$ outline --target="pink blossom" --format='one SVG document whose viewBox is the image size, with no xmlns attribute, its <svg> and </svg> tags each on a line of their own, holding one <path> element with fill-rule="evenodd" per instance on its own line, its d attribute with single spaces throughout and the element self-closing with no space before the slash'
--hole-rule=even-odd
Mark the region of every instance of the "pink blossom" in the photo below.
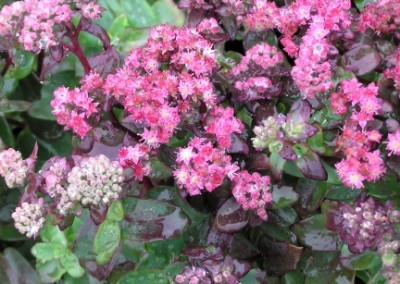
<svg viewBox="0 0 400 284">
<path fill-rule="evenodd" d="M 143 180 L 143 176 L 149 176 L 151 173 L 151 166 L 149 154 L 151 149 L 146 145 L 142 144 L 137 144 L 133 148 L 132 146 L 128 147 L 124 147 L 120 150 L 119 155 L 119 162 L 123 168 L 131 168 L 133 171 L 133 176 L 140 181 Z"/>
</svg>

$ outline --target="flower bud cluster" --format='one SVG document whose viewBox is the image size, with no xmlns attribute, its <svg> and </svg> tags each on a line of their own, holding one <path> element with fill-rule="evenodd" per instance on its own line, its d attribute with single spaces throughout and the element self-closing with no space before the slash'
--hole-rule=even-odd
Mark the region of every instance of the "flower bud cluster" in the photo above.
<svg viewBox="0 0 400 284">
<path fill-rule="evenodd" d="M 128 147 L 124 147 L 120 150 L 119 155 L 119 161 L 121 165 L 124 169 L 129 168 L 133 169 L 133 175 L 137 180 L 142 181 L 144 176 L 149 176 L 152 171 L 149 153 L 151 149 L 147 145 L 141 144 L 137 144 L 133 148 L 132 146 Z"/>
<path fill-rule="evenodd" d="M 400 5 L 399 1 L 395 0 L 378 0 L 373 3 L 369 3 L 365 8 L 361 14 L 359 20 L 358 24 L 358 28 L 363 31 L 369 28 L 374 30 L 379 33 L 390 33 L 397 32 L 400 25 L 400 16 L 398 12 L 400 9 Z"/>
<path fill-rule="evenodd" d="M 177 158 L 178 168 L 174 171 L 174 175 L 179 186 L 186 189 L 190 195 L 196 195 L 201 194 L 201 190 L 205 190 L 212 192 L 217 187 L 221 185 L 225 177 L 227 176 L 231 179 L 233 179 L 235 172 L 239 169 L 237 165 L 231 162 L 231 157 L 225 154 L 224 151 L 218 148 L 214 148 L 210 142 L 203 138 L 194 137 L 189 143 L 187 148 L 179 148 Z"/>
<path fill-rule="evenodd" d="M 146 47 L 133 50 L 125 60 L 125 65 L 114 74 L 108 75 L 104 87 L 105 92 L 114 96 L 124 107 L 127 111 L 131 120 L 143 129 L 142 136 L 146 144 L 152 147 L 157 147 L 162 143 L 167 143 L 174 133 L 175 129 L 188 112 L 200 106 L 202 102 L 210 109 L 216 104 L 216 97 L 213 86 L 209 78 L 216 66 L 216 55 L 211 43 L 204 39 L 195 29 L 174 27 L 166 25 L 152 27 Z"/>
<path fill-rule="evenodd" d="M 5 46 L 11 42 L 18 42 L 22 44 L 26 50 L 38 53 L 42 50 L 58 44 L 61 40 L 62 32 L 59 25 L 70 22 L 75 12 L 71 7 L 76 6 L 84 17 L 91 18 L 98 18 L 102 9 L 97 5 L 97 1 L 87 0 L 25 0 L 23 1 L 17 1 L 8 5 L 4 6 L 0 13 L 0 37 L 5 39 Z"/>
<path fill-rule="evenodd" d="M 83 139 L 91 129 L 89 120 L 95 117 L 99 112 L 98 103 L 94 102 L 93 98 L 90 97 L 87 91 L 76 88 L 72 90 L 62 86 L 55 90 L 54 95 L 54 99 L 50 102 L 53 109 L 52 113 L 56 116 L 58 123 L 66 126 L 66 129 L 71 129 Z"/>
<path fill-rule="evenodd" d="M 272 202 L 272 195 L 270 191 L 270 178 L 267 176 L 262 176 L 258 173 L 249 174 L 246 170 L 241 172 L 237 173 L 234 179 L 234 186 L 232 192 L 237 202 L 241 205 L 244 210 L 253 210 L 262 220 L 267 221 L 267 214 L 265 208 L 266 205 Z"/>
<path fill-rule="evenodd" d="M 373 198 L 369 197 L 370 198 L 361 198 L 356 201 L 353 207 L 347 204 L 343 203 L 340 204 L 340 218 L 336 221 L 340 231 L 339 231 L 341 239 L 349 246 L 349 250 L 354 253 L 360 253 L 366 250 L 374 250 L 388 235 L 391 236 L 393 232 L 393 223 L 398 223 L 400 220 L 400 212 L 393 209 L 392 205 L 388 202 L 383 206 L 375 202 Z"/>
<path fill-rule="evenodd" d="M 24 184 L 27 174 L 28 170 L 29 170 L 27 162 L 23 159 L 21 153 L 11 148 L 6 150 L 0 151 L 0 175 L 5 179 L 6 185 L 10 188 L 21 186 Z"/>
<path fill-rule="evenodd" d="M 283 54 L 274 46 L 271 46 L 266 43 L 259 43 L 247 51 L 245 57 L 243 57 L 239 64 L 231 69 L 231 75 L 235 83 L 235 88 L 245 95 L 239 96 L 239 98 L 246 98 L 246 100 L 253 100 L 265 98 L 270 98 L 271 96 L 268 91 L 272 84 L 271 80 L 267 78 L 272 70 L 272 68 L 283 62 L 284 58 Z"/>
<path fill-rule="evenodd" d="M 116 162 L 111 162 L 105 155 L 98 155 L 100 156 L 83 158 L 78 165 L 74 167 L 68 175 L 68 185 L 67 189 L 68 197 L 73 201 L 80 201 L 84 206 L 89 205 L 95 205 L 108 204 L 111 200 L 119 198 L 119 194 L 122 190 L 121 184 L 124 180 L 122 167 Z"/>
<path fill-rule="evenodd" d="M 43 207 L 44 199 L 39 199 L 34 202 L 29 203 L 24 201 L 20 206 L 16 208 L 16 212 L 12 213 L 12 217 L 15 222 L 15 226 L 21 234 L 26 234 L 28 238 L 37 236 L 45 221 L 44 216 L 45 212 Z"/>
<path fill-rule="evenodd" d="M 262 124 L 254 127 L 253 131 L 256 137 L 252 138 L 253 146 L 259 150 L 268 149 L 271 153 L 275 152 L 279 152 L 283 147 L 283 143 L 278 140 L 284 139 L 284 134 L 281 130 L 281 127 L 284 127 L 286 124 L 286 115 L 280 114 L 276 116 L 270 116 L 262 121 Z"/>
<path fill-rule="evenodd" d="M 240 120 L 234 117 L 234 109 L 230 107 L 226 108 L 217 106 L 212 109 L 210 114 L 207 116 L 205 129 L 208 133 L 213 134 L 216 136 L 218 144 L 220 148 L 225 149 L 229 148 L 232 144 L 231 135 L 234 133 L 240 133 L 244 130 L 244 126 Z"/>
<path fill-rule="evenodd" d="M 174 281 L 179 284 L 209 284 L 213 283 L 206 270 L 200 267 L 190 266 L 186 266 L 183 271 L 174 278 Z"/>
<path fill-rule="evenodd" d="M 66 158 L 60 157 L 54 157 L 47 161 L 39 173 L 44 181 L 44 188 L 50 197 L 56 200 L 58 210 L 60 214 L 65 215 L 73 208 L 73 202 L 68 195 L 67 190 L 67 176 L 71 169 L 68 163 Z"/>
<path fill-rule="evenodd" d="M 366 130 L 367 123 L 375 118 L 373 117 L 382 106 L 377 97 L 378 89 L 373 82 L 365 87 L 354 78 L 342 81 L 340 87 L 341 91 L 331 95 L 331 105 L 334 112 L 338 114 L 343 114 L 347 112 L 347 108 L 350 104 L 354 107 L 351 116 L 345 123 L 342 134 L 336 139 L 337 149 L 342 151 L 345 155 L 345 159 L 335 165 L 339 176 L 345 185 L 352 188 L 363 188 L 363 181 L 372 182 L 380 178 L 386 171 L 383 161 L 378 150 L 372 151 L 373 147 L 381 140 L 381 134 L 376 130 Z"/>
</svg>

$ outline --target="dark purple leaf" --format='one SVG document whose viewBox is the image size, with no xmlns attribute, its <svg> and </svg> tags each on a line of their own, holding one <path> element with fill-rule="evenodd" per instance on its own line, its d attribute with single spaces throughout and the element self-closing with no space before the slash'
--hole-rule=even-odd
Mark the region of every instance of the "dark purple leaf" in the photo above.
<svg viewBox="0 0 400 284">
<path fill-rule="evenodd" d="M 238 233 L 233 235 L 230 246 L 229 247 L 229 253 L 234 257 L 240 259 L 247 259 L 255 256 L 259 254 L 260 253 L 258 249 L 244 236 Z"/>
<path fill-rule="evenodd" d="M 309 149 L 307 152 L 296 161 L 296 164 L 299 169 L 304 176 L 312 179 L 324 181 L 327 180 L 327 173 L 319 157 L 316 153 Z"/>
<path fill-rule="evenodd" d="M 293 161 L 297 159 L 297 156 L 295 152 L 290 145 L 286 144 L 282 147 L 284 148 L 279 152 L 279 154 L 283 159 Z"/>
<path fill-rule="evenodd" d="M 308 121 L 310 117 L 311 113 L 311 105 L 308 101 L 300 99 L 298 99 L 298 100 L 294 102 L 287 117 L 287 121 L 292 124 L 295 125 Z"/>
<path fill-rule="evenodd" d="M 222 24 L 224 28 L 228 34 L 231 40 L 233 40 L 236 38 L 238 27 L 236 17 L 236 16 L 232 14 L 228 16 L 227 16 L 222 19 Z"/>
<path fill-rule="evenodd" d="M 111 46 L 109 37 L 107 31 L 100 26 L 94 23 L 90 20 L 83 17 L 81 18 L 82 26 L 82 30 L 93 35 L 99 39 L 102 42 L 104 50 L 108 50 Z"/>
<path fill-rule="evenodd" d="M 119 65 L 120 58 L 118 53 L 115 48 L 115 47 L 112 46 L 110 47 L 104 51 L 89 58 L 88 60 L 92 69 L 96 71 L 99 75 L 105 76 L 109 74 L 115 67 Z"/>
<path fill-rule="evenodd" d="M 242 209 L 241 205 L 237 203 L 233 197 L 226 201 L 218 211 L 215 220 L 215 224 L 218 229 L 222 232 L 231 233 L 239 231 L 247 225 L 249 218 L 247 212 Z"/>
<path fill-rule="evenodd" d="M 205 12 L 202 10 L 192 10 L 187 16 L 187 23 L 186 25 L 190 27 L 195 27 L 203 20 L 205 16 Z"/>
<path fill-rule="evenodd" d="M 99 206 L 93 206 L 91 207 L 90 208 L 90 216 L 94 223 L 97 225 L 101 224 L 105 219 L 107 214 L 107 209 L 109 209 L 105 206 L 97 207 Z"/>
<path fill-rule="evenodd" d="M 102 121 L 98 127 L 94 129 L 94 136 L 96 140 L 108 146 L 115 146 L 120 145 L 123 141 L 125 133 L 121 130 L 113 126 L 113 124 L 109 121 Z"/>
<path fill-rule="evenodd" d="M 388 132 L 394 132 L 399 128 L 400 124 L 398 121 L 392 118 L 390 118 L 385 121 L 386 128 L 388 129 Z"/>
<path fill-rule="evenodd" d="M 377 68 L 380 64 L 382 59 L 379 53 L 376 49 L 371 46 L 367 45 L 362 45 L 354 48 L 350 50 L 343 55 L 343 67 L 348 70 L 353 72 L 356 76 L 364 75 L 371 72 Z"/>
<path fill-rule="evenodd" d="M 303 179 L 299 179 L 295 188 L 295 191 L 299 194 L 299 198 L 294 207 L 299 214 L 303 216 L 306 216 L 312 212 L 313 212 L 319 208 L 322 202 L 324 197 L 328 190 L 327 183 L 323 182 L 314 181 L 314 180 Z"/>
<path fill-rule="evenodd" d="M 60 44 L 50 47 L 50 53 L 53 59 L 58 63 L 63 59 L 64 53 L 64 49 L 62 45 Z"/>
<path fill-rule="evenodd" d="M 276 275 L 282 275 L 286 273 L 296 269 L 297 266 L 303 252 L 303 248 L 294 245 L 288 242 L 275 241 L 263 235 L 260 239 L 257 245 L 260 251 L 265 257 L 264 266 L 265 270 L 269 273 Z"/>
<path fill-rule="evenodd" d="M 125 214 L 124 219 L 121 224 L 122 232 L 122 239 L 150 242 L 151 241 L 166 239 L 180 235 L 188 224 L 188 219 L 181 209 L 169 203 L 161 201 L 140 199 L 129 197 L 123 200 L 123 205 Z"/>
<path fill-rule="evenodd" d="M 232 143 L 231 147 L 227 150 L 231 153 L 238 153 L 243 154 L 247 156 L 249 153 L 249 147 L 246 142 L 243 138 L 235 134 L 233 134 L 231 135 Z"/>
<path fill-rule="evenodd" d="M 319 214 L 303 220 L 293 226 L 292 229 L 293 233 L 298 237 L 300 243 L 314 250 L 319 251 L 335 251 L 339 249 L 339 245 L 340 241 L 339 235 L 333 232 L 326 229 L 325 220 L 325 215 Z"/>
<path fill-rule="evenodd" d="M 250 156 L 246 162 L 247 162 L 247 169 L 252 171 L 269 170 L 270 168 L 269 164 L 269 160 L 268 155 L 262 153 L 258 153 L 252 152 L 250 155 Z"/>
</svg>

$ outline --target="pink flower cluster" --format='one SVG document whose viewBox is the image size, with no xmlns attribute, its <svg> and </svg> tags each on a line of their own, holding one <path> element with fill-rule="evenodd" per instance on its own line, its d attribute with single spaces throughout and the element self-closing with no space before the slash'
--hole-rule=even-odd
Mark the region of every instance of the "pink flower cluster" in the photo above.
<svg viewBox="0 0 400 284">
<path fill-rule="evenodd" d="M 0 175 L 5 179 L 6 185 L 10 188 L 21 186 L 24 184 L 29 169 L 27 162 L 23 160 L 22 156 L 20 152 L 13 149 L 14 148 L 10 148 L 6 150 L 0 151 Z"/>
<path fill-rule="evenodd" d="M 82 87 L 81 89 L 77 88 L 70 90 L 67 88 L 62 86 L 55 90 L 54 95 L 54 99 L 50 102 L 53 109 L 52 113 L 56 116 L 58 123 L 66 126 L 66 129 L 71 129 L 83 139 L 92 128 L 90 125 L 90 120 L 96 118 L 100 111 L 98 105 L 88 92 L 95 90 L 98 83 L 95 75 L 89 73 L 90 78 L 94 78 L 95 80 L 84 78 Z"/>
<path fill-rule="evenodd" d="M 205 129 L 208 133 L 213 134 L 216 136 L 218 144 L 220 148 L 225 149 L 229 148 L 232 144 L 232 140 L 231 135 L 234 133 L 240 133 L 244 130 L 244 126 L 240 120 L 234 117 L 234 109 L 230 107 L 226 108 L 215 106 L 211 111 L 209 115 L 206 119 L 206 124 Z"/>
<path fill-rule="evenodd" d="M 399 128 L 396 132 L 388 134 L 388 143 L 386 148 L 389 152 L 390 151 L 389 155 L 394 154 L 400 156 L 400 130 Z"/>
<path fill-rule="evenodd" d="M 372 151 L 373 146 L 381 140 L 381 134 L 376 130 L 366 130 L 367 123 L 372 120 L 377 112 L 381 107 L 381 103 L 377 97 L 378 89 L 374 83 L 370 83 L 366 88 L 354 78 L 342 81 L 340 85 L 340 91 L 332 94 L 330 99 L 333 112 L 337 114 L 346 114 L 349 106 L 352 106 L 352 112 L 350 117 L 345 123 L 342 134 L 337 139 L 337 148 L 345 154 L 346 158 L 335 165 L 338 172 L 339 176 L 345 185 L 354 188 L 363 188 L 363 181 L 373 182 L 380 178 L 386 171 L 383 161 L 378 150 Z"/>
<path fill-rule="evenodd" d="M 43 205 L 44 201 L 42 198 L 30 203 L 24 201 L 20 206 L 16 208 L 15 212 L 11 215 L 14 220 L 16 229 L 22 234 L 26 234 L 28 238 L 37 236 L 45 221 L 44 216 L 45 213 Z"/>
<path fill-rule="evenodd" d="M 74 5 L 81 10 L 82 15 L 88 18 L 99 18 L 101 10 L 96 1 L 88 0 L 25 0 L 23 1 L 17 1 L 9 5 L 4 6 L 0 13 L 0 37 L 6 38 L 6 41 L 17 41 L 23 45 L 26 50 L 37 53 L 41 50 L 55 45 L 60 42 L 62 35 L 62 29 L 60 25 L 71 21 L 75 11 L 70 6 Z"/>
<path fill-rule="evenodd" d="M 244 210 L 253 210 L 262 220 L 266 221 L 268 216 L 264 206 L 272 202 L 272 195 L 270 191 L 270 178 L 267 176 L 262 176 L 258 173 L 249 174 L 246 170 L 241 172 L 237 173 L 234 179 L 234 186 L 232 191 L 233 195 L 237 201 L 242 206 Z"/>
<path fill-rule="evenodd" d="M 283 54 L 274 46 L 271 46 L 266 43 L 259 43 L 247 51 L 245 57 L 243 57 L 239 64 L 232 68 L 231 73 L 235 81 L 235 88 L 246 94 L 247 101 L 269 97 L 268 90 L 272 85 L 272 83 L 270 79 L 264 76 L 254 76 L 254 74 L 259 74 L 262 69 L 264 73 L 268 69 L 273 67 L 283 62 L 284 58 Z"/>
<path fill-rule="evenodd" d="M 384 75 L 385 77 L 393 80 L 395 88 L 399 89 L 400 91 L 400 49 L 398 49 L 395 54 L 395 65 L 393 68 L 389 68 L 384 71 Z"/>
<path fill-rule="evenodd" d="M 212 144 L 203 138 L 196 137 L 191 140 L 186 148 L 180 148 L 177 157 L 178 168 L 174 172 L 177 183 L 181 188 L 186 188 L 190 195 L 196 195 L 201 194 L 201 190 L 206 190 L 211 192 L 216 188 L 221 185 L 226 176 L 233 180 L 235 172 L 239 169 L 237 165 L 232 163 L 230 156 L 225 154 L 223 150 L 213 147 Z"/>
<path fill-rule="evenodd" d="M 147 145 L 157 147 L 162 143 L 166 143 L 172 136 L 175 129 L 188 112 L 200 106 L 202 101 L 209 109 L 216 104 L 216 97 L 213 86 L 209 78 L 216 66 L 216 58 L 211 43 L 204 39 L 195 29 L 174 27 L 166 25 L 160 25 L 151 29 L 149 38 L 146 47 L 134 50 L 125 60 L 125 66 L 118 70 L 116 74 L 109 75 L 104 86 L 105 92 L 112 95 L 123 104 L 129 115 L 130 119 L 143 129 L 142 137 Z"/>
<path fill-rule="evenodd" d="M 400 15 L 398 12 L 400 9 L 400 2 L 397 0 L 378 0 L 374 2 L 367 5 L 362 13 L 361 13 L 358 24 L 358 28 L 361 30 L 365 30 L 370 28 L 380 33 L 390 33 L 398 31 L 398 27 L 400 26 Z"/>
<path fill-rule="evenodd" d="M 325 37 L 332 31 L 339 31 L 339 24 L 343 27 L 349 26 L 350 22 L 347 11 L 351 8 L 351 1 L 347 0 L 336 1 L 298 0 L 289 5 L 279 8 L 272 2 L 265 0 L 253 0 L 253 4 L 248 15 L 243 20 L 249 30 L 265 31 L 276 27 L 283 35 L 281 42 L 284 46 L 284 50 L 292 57 L 296 57 L 295 64 L 292 70 L 292 76 L 304 97 L 313 98 L 316 94 L 323 93 L 329 90 L 333 87 L 331 80 L 331 66 L 327 59 L 329 52 L 329 46 Z M 306 25 L 310 26 L 309 27 L 302 39 L 295 39 L 294 36 L 300 27 Z M 294 43 L 302 41 L 300 45 Z"/>
<path fill-rule="evenodd" d="M 152 171 L 149 153 L 150 153 L 151 149 L 147 145 L 141 144 L 136 144 L 133 148 L 132 146 L 128 147 L 124 147 L 120 150 L 119 155 L 119 161 L 121 165 L 124 169 L 129 168 L 133 169 L 133 175 L 137 180 L 142 181 L 144 176 L 149 176 Z"/>
<path fill-rule="evenodd" d="M 62 157 L 53 157 L 52 159 L 48 160 L 39 172 L 39 174 L 43 179 L 43 185 L 45 190 L 50 197 L 56 200 L 57 208 L 61 215 L 66 215 L 73 207 L 73 202 L 68 195 L 67 190 L 67 178 L 68 174 L 71 170 L 71 168 L 67 161 L 67 159 Z"/>
</svg>

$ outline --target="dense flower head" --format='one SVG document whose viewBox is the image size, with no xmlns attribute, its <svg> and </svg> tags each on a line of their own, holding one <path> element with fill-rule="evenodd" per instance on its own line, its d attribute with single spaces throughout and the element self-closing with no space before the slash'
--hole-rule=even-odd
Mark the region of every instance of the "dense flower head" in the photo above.
<svg viewBox="0 0 400 284">
<path fill-rule="evenodd" d="M 67 190 L 67 178 L 71 168 L 66 158 L 62 157 L 54 157 L 47 161 L 39 172 L 39 174 L 43 179 L 43 184 L 44 188 L 48 195 L 56 201 L 57 207 L 60 214 L 65 215 L 73 208 L 73 202 L 68 195 Z"/>
<path fill-rule="evenodd" d="M 0 13 L 0 38 L 6 39 L 5 44 L 9 41 L 17 41 L 23 45 L 26 50 L 37 53 L 41 50 L 58 44 L 61 39 L 62 30 L 59 25 L 70 22 L 76 11 L 72 7 L 76 5 L 82 15 L 87 18 L 99 18 L 101 9 L 97 2 L 92 0 L 25 0 L 23 1 L 17 1 L 8 5 L 4 6 Z"/>
<path fill-rule="evenodd" d="M 67 192 L 69 197 L 72 201 L 78 201 L 85 205 L 94 205 L 107 204 L 112 200 L 118 198 L 122 189 L 121 185 L 124 179 L 123 174 L 123 169 L 118 162 L 111 162 L 105 155 L 98 155 L 100 156 L 83 158 L 77 166 L 73 167 L 67 178 L 68 182 Z"/>
<path fill-rule="evenodd" d="M 62 86 L 55 90 L 54 94 L 54 98 L 50 103 L 53 109 L 52 114 L 56 117 L 59 124 L 66 126 L 66 129 L 71 129 L 83 139 L 92 128 L 90 124 L 90 119 L 95 117 L 99 112 L 98 103 L 90 96 L 88 92 L 78 88 L 70 89 Z"/>
<path fill-rule="evenodd" d="M 384 75 L 385 77 L 393 80 L 395 88 L 400 89 L 400 49 L 397 49 L 395 55 L 395 64 L 393 68 L 389 68 L 384 71 Z"/>
<path fill-rule="evenodd" d="M 389 152 L 390 151 L 389 155 L 393 154 L 398 155 L 400 155 L 400 130 L 399 128 L 396 132 L 388 134 L 388 143 L 386 148 Z"/>
<path fill-rule="evenodd" d="M 208 133 L 213 134 L 216 136 L 219 147 L 223 149 L 229 148 L 232 144 L 232 140 L 231 135 L 234 133 L 238 133 L 243 132 L 244 126 L 240 120 L 234 117 L 234 109 L 230 107 L 226 108 L 215 106 L 211 111 L 210 115 L 207 117 L 205 129 Z"/>
<path fill-rule="evenodd" d="M 22 156 L 20 152 L 13 149 L 14 148 L 8 148 L 10 149 L 0 151 L 0 175 L 5 179 L 6 185 L 10 188 L 23 185 L 25 181 L 29 169 L 27 162 L 23 160 Z"/>
<path fill-rule="evenodd" d="M 208 272 L 204 269 L 200 267 L 190 266 L 186 266 L 181 273 L 177 275 L 174 279 L 175 282 L 179 284 L 184 284 L 191 283 L 196 284 L 194 283 L 203 284 L 211 284 L 212 282 L 211 278 L 209 276 Z"/>
<path fill-rule="evenodd" d="M 372 197 L 365 198 L 364 196 L 355 201 L 354 207 L 344 203 L 340 203 L 340 214 L 339 218 L 336 222 L 339 229 L 341 239 L 349 246 L 349 250 L 354 253 L 360 253 L 368 249 L 372 250 L 376 249 L 378 244 L 385 239 L 386 236 L 393 233 L 393 223 L 397 223 L 399 220 L 400 212 L 393 209 L 392 205 L 388 202 L 385 206 L 378 204 Z"/>
<path fill-rule="evenodd" d="M 270 191 L 270 178 L 267 176 L 262 176 L 258 173 L 251 174 L 246 171 L 242 171 L 237 173 L 234 179 L 234 186 L 232 192 L 237 202 L 241 205 L 244 210 L 253 210 L 259 217 L 265 221 L 267 220 L 267 214 L 265 208 L 266 205 L 272 202 L 272 195 Z"/>
<path fill-rule="evenodd" d="M 178 168 L 174 171 L 174 175 L 179 186 L 186 189 L 190 195 L 196 195 L 201 194 L 201 190 L 206 190 L 210 192 L 222 184 L 226 176 L 232 179 L 236 171 L 239 169 L 237 165 L 231 162 L 231 157 L 225 154 L 223 150 L 212 146 L 211 142 L 209 142 L 205 139 L 196 137 L 191 140 L 186 148 L 180 148 L 177 156 Z"/>
<path fill-rule="evenodd" d="M 219 17 L 227 16 L 228 15 L 233 14 L 237 16 L 240 16 L 244 14 L 248 11 L 248 8 L 251 4 L 251 0 L 192 0 L 179 0 L 179 8 L 183 9 L 187 9 L 190 11 L 195 11 L 202 10 L 214 13 Z"/>
<path fill-rule="evenodd" d="M 12 213 L 12 218 L 14 219 L 15 225 L 18 231 L 22 234 L 26 234 L 28 238 L 37 236 L 45 221 L 44 216 L 45 212 L 43 206 L 44 200 L 41 198 L 31 203 L 24 202 L 19 206 L 16 209 L 14 213 Z"/>
<path fill-rule="evenodd" d="M 400 26 L 400 16 L 398 12 L 400 9 L 400 2 L 397 0 L 378 0 L 373 3 L 369 3 L 365 8 L 361 14 L 359 19 L 358 26 L 359 30 L 365 30 L 369 28 L 374 30 L 379 33 L 389 33 L 398 31 L 398 27 Z"/>
<path fill-rule="evenodd" d="M 395 284 L 400 283 L 400 270 L 399 272 L 400 259 L 399 255 L 400 249 L 400 240 L 391 236 L 384 240 L 378 244 L 378 252 L 381 256 L 383 266 L 380 272 L 386 279 L 388 284 Z"/>
<path fill-rule="evenodd" d="M 131 120 L 143 128 L 142 137 L 145 143 L 152 147 L 157 147 L 163 143 L 167 143 L 174 133 L 175 129 L 188 112 L 204 103 L 208 108 L 212 108 L 216 103 L 216 95 L 212 84 L 209 78 L 216 66 L 216 57 L 212 44 L 205 39 L 193 28 L 181 28 L 163 25 L 151 28 L 150 36 L 145 47 L 133 50 L 125 60 L 125 65 L 116 73 L 108 76 L 104 85 L 105 92 L 112 95 L 123 104 L 128 113 Z"/>
<path fill-rule="evenodd" d="M 151 149 L 147 145 L 141 144 L 136 144 L 135 146 L 123 147 L 120 151 L 118 157 L 119 157 L 119 161 L 121 165 L 124 169 L 127 168 L 131 168 L 133 171 L 133 176 L 137 179 L 141 181 L 144 176 L 149 176 L 152 170 L 151 165 L 150 158 L 149 154 Z"/>
<path fill-rule="evenodd" d="M 269 90 L 273 85 L 269 77 L 273 73 L 273 68 L 278 66 L 284 59 L 283 55 L 277 48 L 266 43 L 259 43 L 247 51 L 245 57 L 242 58 L 239 64 L 232 68 L 231 75 L 233 78 L 235 88 L 239 90 L 242 95 L 238 98 L 244 98 L 247 100 L 253 100 L 267 98 L 271 97 Z"/>
<path fill-rule="evenodd" d="M 261 125 L 255 126 L 253 131 L 256 136 L 252 139 L 253 145 L 256 149 L 260 150 L 268 148 L 270 152 L 274 152 L 275 147 L 272 146 L 277 143 L 273 143 L 283 138 L 285 134 L 281 131 L 281 127 L 285 126 L 286 122 L 286 115 L 280 114 L 276 116 L 270 116 L 262 121 Z"/>
</svg>

